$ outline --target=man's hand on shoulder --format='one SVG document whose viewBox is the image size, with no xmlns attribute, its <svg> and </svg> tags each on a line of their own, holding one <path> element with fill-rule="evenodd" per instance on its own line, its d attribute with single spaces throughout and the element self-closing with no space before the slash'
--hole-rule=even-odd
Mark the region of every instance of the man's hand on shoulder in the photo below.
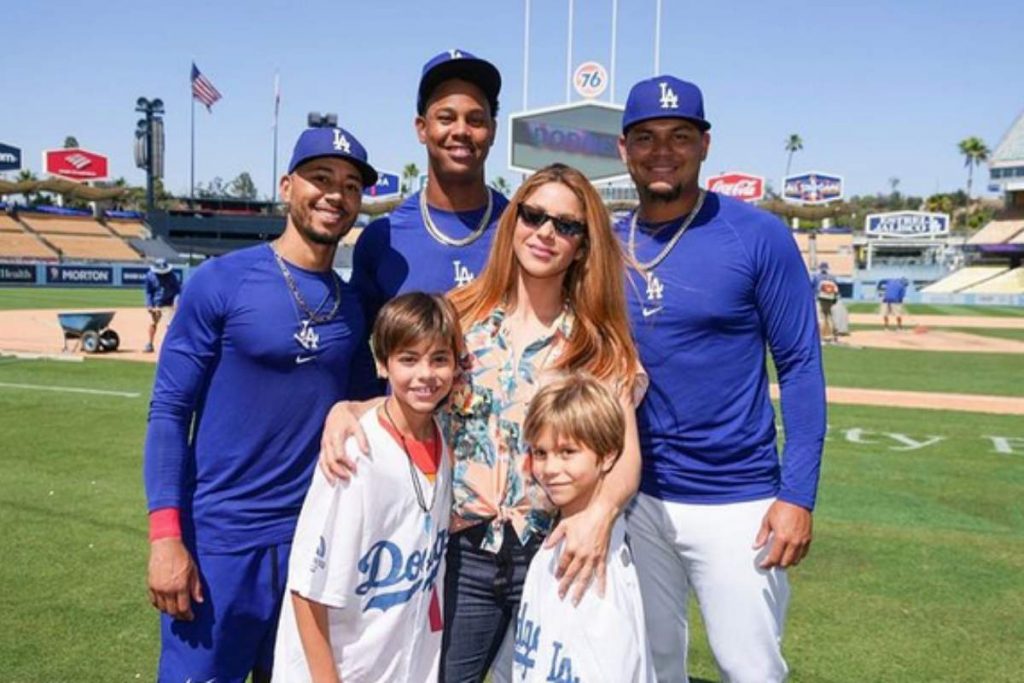
<svg viewBox="0 0 1024 683">
<path fill-rule="evenodd" d="M 148 585 L 151 604 L 160 611 L 166 613 L 176 620 L 193 621 L 192 600 L 200 604 L 204 601 L 198 571 L 192 558 L 180 538 L 163 538 L 151 542 L 148 572 Z"/>
<path fill-rule="evenodd" d="M 759 549 L 770 543 L 766 557 L 759 563 L 759 567 L 765 569 L 775 567 L 785 568 L 797 565 L 808 553 L 812 539 L 812 529 L 813 523 L 811 511 L 803 507 L 777 499 L 765 514 L 753 546 L 754 549 Z"/>
</svg>

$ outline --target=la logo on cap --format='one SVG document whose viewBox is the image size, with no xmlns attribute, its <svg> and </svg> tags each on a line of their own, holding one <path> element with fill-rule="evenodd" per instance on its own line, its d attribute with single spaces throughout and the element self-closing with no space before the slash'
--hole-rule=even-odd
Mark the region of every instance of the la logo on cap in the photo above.
<svg viewBox="0 0 1024 683">
<path fill-rule="evenodd" d="M 451 59 L 459 59 L 463 57 L 462 53 L 457 49 L 452 49 L 448 51 Z"/>
<path fill-rule="evenodd" d="M 340 129 L 334 129 L 334 136 L 333 145 L 334 149 L 342 152 L 350 155 L 351 151 L 350 143 L 343 133 Z"/>
<path fill-rule="evenodd" d="M 660 103 L 662 109 L 678 109 L 678 97 L 671 88 L 667 82 L 660 82 L 659 84 L 661 92 Z"/>
</svg>

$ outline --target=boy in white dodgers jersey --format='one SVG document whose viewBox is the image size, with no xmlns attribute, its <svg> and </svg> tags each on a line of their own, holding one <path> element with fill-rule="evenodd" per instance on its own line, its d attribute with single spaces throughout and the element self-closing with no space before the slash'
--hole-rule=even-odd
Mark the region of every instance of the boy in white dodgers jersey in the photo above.
<svg viewBox="0 0 1024 683">
<path fill-rule="evenodd" d="M 405 681 L 416 683 L 437 680 L 442 630 L 441 589 L 451 501 L 451 462 L 433 412 L 450 391 L 462 338 L 457 316 L 444 297 L 414 291 L 396 298 L 382 308 L 372 330 L 371 346 L 378 370 L 390 382 L 391 395 L 359 421 L 371 445 L 372 458 L 364 457 L 352 438 L 346 445 L 351 457 L 358 461 L 358 475 L 332 486 L 318 470 L 301 512 L 291 554 L 288 583 L 291 598 L 284 601 L 275 652 L 274 681 L 358 682 Z"/>
<path fill-rule="evenodd" d="M 562 544 L 539 550 L 531 562 L 524 587 L 516 626 L 513 680 L 564 683 L 637 683 L 655 680 L 648 650 L 641 595 L 623 518 L 617 519 L 613 528 L 607 556 L 606 590 L 603 597 L 587 590 L 577 607 L 558 596 L 559 579 L 555 576 Z M 576 374 L 542 388 L 531 402 L 523 430 L 525 440 L 529 444 L 532 474 L 565 519 L 585 509 L 601 484 L 603 477 L 614 467 L 624 447 L 624 415 L 618 402 L 602 384 L 589 376 Z"/>
</svg>

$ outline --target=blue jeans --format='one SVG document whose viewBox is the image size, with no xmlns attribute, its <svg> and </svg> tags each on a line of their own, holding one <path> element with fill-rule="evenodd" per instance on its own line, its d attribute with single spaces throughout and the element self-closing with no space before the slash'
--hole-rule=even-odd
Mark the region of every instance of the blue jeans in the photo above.
<svg viewBox="0 0 1024 683">
<path fill-rule="evenodd" d="M 442 683 L 480 683 L 490 668 L 510 625 L 516 617 L 529 563 L 542 541 L 535 537 L 523 546 L 510 523 L 506 523 L 502 546 L 497 554 L 480 549 L 485 529 L 484 523 L 452 535 L 447 546 L 444 603 L 444 626 L 440 667 Z"/>
</svg>

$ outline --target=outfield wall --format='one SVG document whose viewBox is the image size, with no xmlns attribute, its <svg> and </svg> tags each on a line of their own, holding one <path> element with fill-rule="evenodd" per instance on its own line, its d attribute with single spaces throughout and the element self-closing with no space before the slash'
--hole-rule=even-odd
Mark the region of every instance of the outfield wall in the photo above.
<svg viewBox="0 0 1024 683">
<path fill-rule="evenodd" d="M 28 286 L 83 287 L 123 287 L 136 288 L 142 286 L 149 268 L 145 266 L 122 264 L 97 264 L 79 265 L 35 263 L 0 262 L 0 286 L 24 285 Z M 189 276 L 189 267 L 174 267 L 173 271 L 182 281 Z"/>
</svg>

